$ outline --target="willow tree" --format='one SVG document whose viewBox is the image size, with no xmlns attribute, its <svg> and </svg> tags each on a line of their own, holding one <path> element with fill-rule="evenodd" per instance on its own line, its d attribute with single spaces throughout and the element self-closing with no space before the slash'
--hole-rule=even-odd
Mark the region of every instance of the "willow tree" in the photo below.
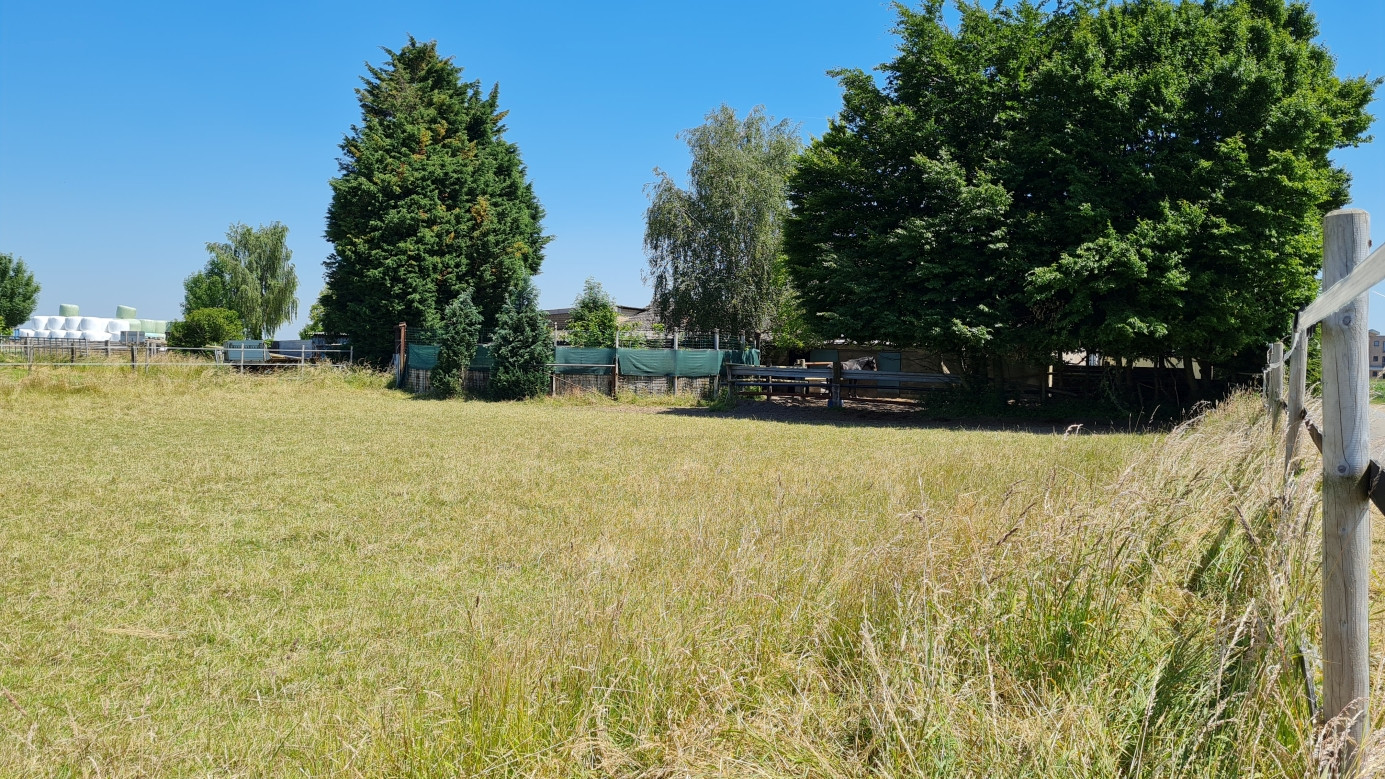
<svg viewBox="0 0 1385 779">
<path fill-rule="evenodd" d="M 341 142 L 340 176 L 333 180 L 326 235 L 335 250 L 326 262 L 326 289 L 322 297 L 325 329 L 350 335 L 358 354 L 374 360 L 389 359 L 395 325 L 401 321 L 418 328 L 437 328 L 448 304 L 467 289 L 489 329 L 510 293 L 539 270 L 546 238 L 539 227 L 543 214 L 515 145 L 505 139 L 504 112 L 499 107 L 498 86 L 483 94 L 480 81 L 461 81 L 462 69 L 437 53 L 436 43 L 410 39 L 400 51 L 385 50 L 389 61 L 378 67 L 370 65 L 357 93 L 362 119 Z"/>
<path fill-rule="evenodd" d="M 206 245 L 215 263 L 225 270 L 231 310 L 238 312 L 249 337 L 255 339 L 271 337 L 278 327 L 293 320 L 298 312 L 296 271 L 291 261 L 292 252 L 286 245 L 288 227 L 275 221 L 269 225 L 253 228 L 241 223 L 233 224 L 228 230 L 225 243 L 211 242 Z"/>
<path fill-rule="evenodd" d="M 795 126 L 786 120 L 776 122 L 757 106 L 742 120 L 725 104 L 707 115 L 705 124 L 680 133 L 692 156 L 686 189 L 656 167 L 656 180 L 646 188 L 651 202 L 646 214 L 645 246 L 649 264 L 647 276 L 654 288 L 653 305 L 664 324 L 703 331 L 718 328 L 727 332 L 767 330 L 778 311 L 785 292 L 782 272 L 782 230 L 788 211 L 786 183 L 801 145 Z"/>
</svg>

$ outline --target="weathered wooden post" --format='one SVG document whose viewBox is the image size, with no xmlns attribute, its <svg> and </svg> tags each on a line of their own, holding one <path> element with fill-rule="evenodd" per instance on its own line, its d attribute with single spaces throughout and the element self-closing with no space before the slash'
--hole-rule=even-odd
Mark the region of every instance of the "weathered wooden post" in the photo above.
<svg viewBox="0 0 1385 779">
<path fill-rule="evenodd" d="M 679 348 L 679 328 L 674 328 L 672 332 L 673 364 L 672 391 L 675 396 L 679 393 L 679 383 L 677 365 L 677 351 Z"/>
<path fill-rule="evenodd" d="M 404 389 L 407 334 L 407 324 L 402 322 L 397 325 L 398 335 L 398 349 L 396 371 L 396 389 Z"/>
<path fill-rule="evenodd" d="M 1328 720 L 1342 715 L 1353 719 L 1345 734 L 1350 741 L 1341 750 L 1338 767 L 1344 777 L 1354 774 L 1359 754 L 1357 747 L 1365 742 L 1369 722 L 1368 643 L 1370 538 L 1369 525 L 1369 499 L 1363 483 L 1369 461 L 1369 410 L 1367 316 L 1368 298 L 1365 291 L 1322 320 L 1323 396 L 1323 596 L 1322 628 L 1323 638 L 1324 713 Z M 1324 219 L 1324 260 L 1322 282 L 1324 293 L 1348 276 L 1368 254 L 1369 216 L 1364 210 L 1346 209 L 1329 212 Z"/>
<path fill-rule="evenodd" d="M 840 360 L 834 360 L 832 367 L 832 375 L 829 387 L 829 393 L 828 408 L 838 408 L 842 407 L 842 394 L 841 390 L 842 382 L 842 366 Z"/>
<path fill-rule="evenodd" d="M 1285 452 L 1285 470 L 1286 478 L 1291 472 L 1297 440 L 1304 415 L 1304 398 L 1306 390 L 1306 372 L 1308 356 L 1308 340 L 1310 331 L 1298 329 L 1296 321 L 1291 351 L 1289 381 L 1287 401 L 1287 413 L 1284 448 Z"/>
<path fill-rule="evenodd" d="M 618 398 L 619 378 L 619 356 L 620 342 L 619 329 L 617 328 L 614 339 L 614 351 L 612 361 L 612 371 L 611 394 L 612 398 Z"/>
<path fill-rule="evenodd" d="M 1278 433 L 1283 389 L 1283 370 L 1284 348 L 1282 342 L 1274 342 L 1269 346 L 1268 355 L 1269 368 L 1266 373 L 1266 400 L 1270 416 L 1273 432 Z"/>
</svg>

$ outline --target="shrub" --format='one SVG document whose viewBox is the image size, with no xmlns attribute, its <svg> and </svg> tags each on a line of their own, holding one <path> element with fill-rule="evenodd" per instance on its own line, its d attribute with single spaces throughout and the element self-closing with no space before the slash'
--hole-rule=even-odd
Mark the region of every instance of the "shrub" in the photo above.
<svg viewBox="0 0 1385 779">
<path fill-rule="evenodd" d="M 441 343 L 436 365 L 431 376 L 432 391 L 439 397 L 452 397 L 460 394 L 466 370 L 476 352 L 482 321 L 481 313 L 473 301 L 469 290 L 464 290 L 444 309 L 441 333 Z"/>
<path fill-rule="evenodd" d="M 531 281 L 526 280 L 513 290 L 499 314 L 491 348 L 495 363 L 489 383 L 490 396 L 497 400 L 521 399 L 540 395 L 546 391 L 549 379 L 549 363 L 553 360 L 554 352 L 547 320 L 537 305 L 537 293 Z"/>
<path fill-rule="evenodd" d="M 188 348 L 196 348 L 217 345 L 243 336 L 244 328 L 240 318 L 236 312 L 222 308 L 203 308 L 188 313 L 185 320 L 171 323 L 168 330 L 167 340 L 170 346 Z"/>
</svg>

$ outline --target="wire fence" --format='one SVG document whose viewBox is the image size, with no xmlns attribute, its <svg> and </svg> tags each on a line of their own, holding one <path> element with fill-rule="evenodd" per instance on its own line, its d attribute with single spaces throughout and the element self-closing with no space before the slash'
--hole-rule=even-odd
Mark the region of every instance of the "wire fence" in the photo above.
<svg viewBox="0 0 1385 779">
<path fill-rule="evenodd" d="M 354 362 L 354 351 L 351 347 L 333 348 L 301 346 L 281 349 L 255 342 L 258 347 L 235 341 L 229 347 L 172 347 L 158 341 L 135 343 L 80 341 L 74 339 L 16 338 L 0 342 L 0 366 L 33 368 L 37 367 L 146 369 L 157 366 L 216 367 L 244 372 L 304 368 L 313 364 L 344 368 Z"/>
</svg>

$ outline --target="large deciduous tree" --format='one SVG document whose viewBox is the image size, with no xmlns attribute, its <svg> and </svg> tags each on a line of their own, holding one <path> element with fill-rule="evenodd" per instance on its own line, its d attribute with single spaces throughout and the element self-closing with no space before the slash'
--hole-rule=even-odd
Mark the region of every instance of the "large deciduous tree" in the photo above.
<svg viewBox="0 0 1385 779">
<path fill-rule="evenodd" d="M 615 346 L 616 336 L 619 329 L 617 308 L 614 300 L 594 278 L 588 278 L 581 293 L 575 301 L 568 320 L 567 331 L 569 342 L 580 347 L 611 348 Z"/>
<path fill-rule="evenodd" d="M 956 31 L 943 25 L 939 1 L 899 15 L 900 52 L 878 80 L 860 71 L 841 71 L 844 111 L 806 153 L 790 188 L 795 211 L 785 231 L 790 272 L 806 306 L 825 334 L 943 348 L 979 356 L 1042 354 L 1081 348 L 1127 358 L 1169 355 L 1220 361 L 1284 334 L 1294 311 L 1315 295 L 1322 214 L 1347 200 L 1348 175 L 1327 158 L 1332 149 L 1361 143 L 1372 118 L 1364 111 L 1378 82 L 1337 78 L 1307 6 L 1275 0 L 1185 3 L 1149 0 L 1115 5 L 1065 4 L 1046 12 L 1026 3 L 993 10 L 967 4 Z"/>
<path fill-rule="evenodd" d="M 389 358 L 395 325 L 402 321 L 413 327 L 436 328 L 447 305 L 467 288 L 489 328 L 510 292 L 539 270 L 546 241 L 539 226 L 543 214 L 515 145 L 505 140 L 497 86 L 484 95 L 479 81 L 461 81 L 462 69 L 438 54 L 435 42 L 421 43 L 411 38 L 400 51 L 385 50 L 389 60 L 380 67 L 370 66 L 357 93 L 363 118 L 341 142 L 340 176 L 332 181 L 333 197 L 327 216 L 326 237 L 335 247 L 326 264 L 327 288 L 322 298 L 325 328 L 350 335 L 358 354 L 377 360 Z"/>
<path fill-rule="evenodd" d="M 217 308 L 234 310 L 234 305 L 229 270 L 214 252 L 203 269 L 190 275 L 184 281 L 185 296 L 182 306 L 182 313 L 185 318 L 196 310 Z"/>
<path fill-rule="evenodd" d="M 0 326 L 7 330 L 17 327 L 29 318 L 37 306 L 37 298 L 41 289 L 33 274 L 21 259 L 9 253 L 0 252 Z"/>
<path fill-rule="evenodd" d="M 784 295 L 784 275 L 776 271 L 782 262 L 782 228 L 788 213 L 786 183 L 801 145 L 795 127 L 786 120 L 776 122 L 758 106 L 740 120 L 732 109 L 724 105 L 707 115 L 705 124 L 679 134 L 688 144 L 692 159 L 686 188 L 680 186 L 667 174 L 656 168 L 656 181 L 647 187 L 651 202 L 646 215 L 645 245 L 649 263 L 648 276 L 654 287 L 653 304 L 660 319 L 668 325 L 704 331 L 718 328 L 726 332 L 768 330 Z"/>
<path fill-rule="evenodd" d="M 291 260 L 292 254 L 286 243 L 288 228 L 280 222 L 254 228 L 241 223 L 234 224 L 228 229 L 225 242 L 209 242 L 206 247 L 212 258 L 208 268 L 221 268 L 224 272 L 229 301 L 225 306 L 239 315 L 249 338 L 256 339 L 272 337 L 277 328 L 297 316 L 297 276 Z"/>
</svg>

